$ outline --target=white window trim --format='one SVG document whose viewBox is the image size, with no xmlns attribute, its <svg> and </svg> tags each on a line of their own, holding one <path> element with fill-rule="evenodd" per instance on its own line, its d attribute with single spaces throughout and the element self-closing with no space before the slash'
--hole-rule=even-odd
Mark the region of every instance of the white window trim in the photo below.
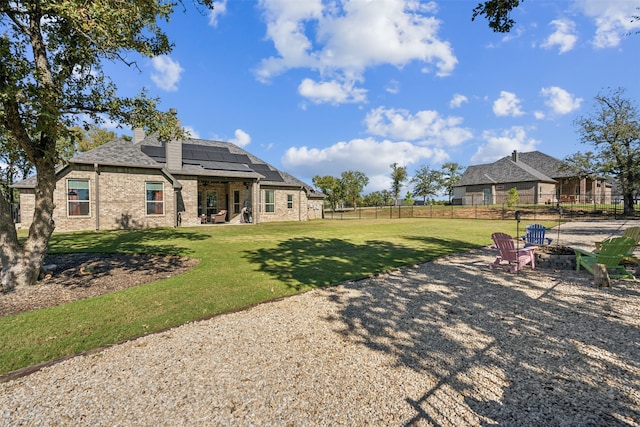
<svg viewBox="0 0 640 427">
<path fill-rule="evenodd" d="M 265 192 L 265 197 L 264 208 L 265 214 L 275 214 L 276 212 L 276 191 L 274 190 L 264 190 Z M 267 193 L 269 192 L 273 193 L 273 203 L 267 203 Z M 268 211 L 267 208 L 268 205 L 273 205 L 273 211 Z"/>
<path fill-rule="evenodd" d="M 165 203 L 166 199 L 165 183 L 161 181 L 145 181 L 144 202 L 144 208 L 145 216 L 156 217 L 164 216 L 166 212 L 166 207 Z M 161 184 L 162 186 L 163 197 L 162 202 L 162 213 L 159 214 L 155 213 L 152 214 L 148 213 L 148 203 L 152 201 L 147 200 L 146 196 L 147 192 L 147 184 Z M 157 203 L 159 202 L 154 202 Z"/>
<path fill-rule="evenodd" d="M 66 200 L 66 213 L 68 218 L 91 218 L 91 180 L 87 178 L 67 178 L 66 183 L 66 190 L 65 194 Z M 84 201 L 73 201 L 76 202 L 87 203 L 89 208 L 88 209 L 88 215 L 71 215 L 69 205 L 70 202 L 69 197 L 69 180 L 80 181 L 87 181 L 89 195 L 88 200 Z"/>
</svg>

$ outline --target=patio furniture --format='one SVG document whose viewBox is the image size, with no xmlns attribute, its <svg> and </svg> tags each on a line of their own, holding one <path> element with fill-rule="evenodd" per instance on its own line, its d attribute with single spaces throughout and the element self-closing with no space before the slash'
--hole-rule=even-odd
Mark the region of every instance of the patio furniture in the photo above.
<svg viewBox="0 0 640 427">
<path fill-rule="evenodd" d="M 525 242 L 525 248 L 533 245 L 542 245 L 547 244 L 551 244 L 553 239 L 545 236 L 546 231 L 546 227 L 540 224 L 530 224 L 526 226 L 526 234 L 520 238 Z"/>
<path fill-rule="evenodd" d="M 634 246 L 638 246 L 640 242 L 640 227 L 635 226 L 637 227 L 630 227 L 624 230 L 622 234 L 622 237 L 629 237 L 633 238 L 635 242 Z M 596 250 L 593 252 L 596 252 L 600 250 L 602 243 L 603 242 L 595 242 Z"/>
<path fill-rule="evenodd" d="M 599 252 L 591 252 L 578 248 L 574 248 L 576 256 L 576 271 L 580 271 L 580 268 L 583 267 L 592 274 L 594 274 L 594 264 L 603 264 L 607 270 L 613 270 L 619 272 L 609 277 L 616 278 L 621 277 L 635 279 L 633 275 L 627 271 L 625 267 L 620 264 L 622 260 L 635 244 L 635 241 L 630 237 L 614 237 L 601 242 L 601 248 Z"/>
<path fill-rule="evenodd" d="M 216 214 L 212 215 L 212 221 L 214 224 L 217 223 L 225 223 L 226 221 L 226 217 L 227 211 L 225 210 L 221 210 Z"/>
<path fill-rule="evenodd" d="M 488 266 L 492 269 L 497 268 L 504 268 L 512 273 L 516 272 L 528 264 L 530 264 L 532 269 L 535 269 L 535 255 L 534 257 L 535 246 L 532 246 L 520 249 L 516 248 L 514 239 L 507 233 L 492 233 L 492 238 L 499 253 L 499 254 L 495 261 Z M 503 260 L 507 262 L 507 264 L 502 264 Z"/>
</svg>

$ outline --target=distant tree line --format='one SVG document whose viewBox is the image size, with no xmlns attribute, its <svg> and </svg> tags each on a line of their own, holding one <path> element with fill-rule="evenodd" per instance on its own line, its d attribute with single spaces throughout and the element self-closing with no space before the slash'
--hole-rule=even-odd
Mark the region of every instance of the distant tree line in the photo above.
<svg viewBox="0 0 640 427">
<path fill-rule="evenodd" d="M 437 170 L 425 165 L 421 166 L 413 177 L 409 178 L 407 168 L 396 163 L 391 164 L 391 187 L 380 191 L 376 191 L 363 195 L 363 191 L 370 179 L 363 173 L 358 171 L 348 171 L 342 172 L 340 177 L 315 175 L 312 179 L 314 186 L 326 195 L 327 202 L 333 210 L 348 207 L 355 208 L 359 206 L 387 206 L 400 204 L 400 196 L 403 188 L 407 183 L 412 186 L 413 192 L 407 191 L 402 203 L 406 205 L 414 204 L 414 197 L 422 198 L 424 205 L 429 199 L 433 200 L 437 195 L 447 195 L 450 203 L 453 192 L 453 188 L 459 181 L 463 170 L 462 166 L 454 162 L 449 162 L 442 165 L 441 169 Z"/>
</svg>

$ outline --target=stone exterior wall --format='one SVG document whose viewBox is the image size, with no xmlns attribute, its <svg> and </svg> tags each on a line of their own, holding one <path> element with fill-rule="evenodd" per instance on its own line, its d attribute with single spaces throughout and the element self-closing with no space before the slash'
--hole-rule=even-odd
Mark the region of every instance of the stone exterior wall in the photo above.
<svg viewBox="0 0 640 427">
<path fill-rule="evenodd" d="M 215 191 L 217 195 L 217 209 L 210 209 L 214 214 L 221 210 L 228 210 L 227 221 L 231 223 L 242 223 L 242 209 L 246 204 L 252 208 L 253 222 L 300 221 L 322 218 L 322 200 L 308 200 L 305 190 L 293 187 L 266 187 L 275 192 L 275 213 L 266 213 L 264 206 L 265 188 L 261 188 L 255 183 L 248 186 L 242 181 L 232 181 L 224 182 L 211 177 L 175 176 L 183 187 L 175 192 L 171 182 L 161 170 L 151 169 L 100 166 L 97 174 L 91 165 L 72 165 L 59 176 L 54 194 L 54 219 L 57 231 L 97 230 L 160 227 L 173 227 L 177 220 L 176 214 L 180 213 L 180 226 L 197 226 L 202 224 L 201 214 L 206 211 L 206 191 Z M 85 216 L 70 216 L 68 211 L 67 186 L 68 179 L 87 179 L 89 184 L 89 214 Z M 146 211 L 146 182 L 162 182 L 164 194 L 164 213 L 148 215 Z M 32 220 L 35 202 L 34 190 L 20 189 L 20 200 L 22 220 L 19 228 L 28 228 Z M 293 197 L 292 208 L 288 207 L 288 195 Z M 238 195 L 238 203 L 233 199 L 236 191 Z"/>
<path fill-rule="evenodd" d="M 306 221 L 309 219 L 308 198 L 307 200 L 306 192 L 299 188 L 283 187 L 265 187 L 260 188 L 260 196 L 259 215 L 256 222 L 296 221 Z M 266 191 L 275 191 L 275 212 L 266 212 L 265 205 L 265 195 Z M 293 195 L 293 201 L 291 209 L 288 206 L 288 196 Z"/>
<path fill-rule="evenodd" d="M 28 229 L 32 223 L 35 206 L 35 189 L 20 189 L 20 194 L 19 198 L 20 206 L 20 216 L 21 222 L 15 226 L 19 229 Z"/>
<path fill-rule="evenodd" d="M 100 167 L 98 174 L 89 166 L 75 165 L 58 178 L 54 196 L 54 219 L 57 231 L 135 228 L 173 226 L 175 209 L 174 192 L 171 184 L 159 170 L 109 167 Z M 87 179 L 89 183 L 89 216 L 70 216 L 68 211 L 67 186 L 68 179 Z M 162 182 L 164 193 L 164 214 L 146 215 L 146 182 Z M 21 228 L 30 227 L 33 215 L 35 197 L 33 190 L 22 190 L 20 192 L 20 201 L 22 217 Z"/>
</svg>

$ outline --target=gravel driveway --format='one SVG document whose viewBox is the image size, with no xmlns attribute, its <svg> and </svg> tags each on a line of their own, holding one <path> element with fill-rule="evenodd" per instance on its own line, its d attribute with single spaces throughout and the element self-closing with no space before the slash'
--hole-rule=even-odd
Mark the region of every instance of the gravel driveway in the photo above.
<svg viewBox="0 0 640 427">
<path fill-rule="evenodd" d="M 318 290 L 151 335 L 86 356 L 77 357 L 0 385 L 0 425 L 172 426 L 183 425 L 259 426 L 414 425 L 454 426 L 497 425 L 540 426 L 639 426 L 640 414 L 640 282 L 613 279 L 611 288 L 595 288 L 587 272 L 528 270 L 513 274 L 487 268 L 495 256 L 493 250 L 482 248 L 364 280 Z M 634 223 L 575 222 L 561 226 L 560 243 L 592 247 L 593 241 L 617 234 Z"/>
</svg>

